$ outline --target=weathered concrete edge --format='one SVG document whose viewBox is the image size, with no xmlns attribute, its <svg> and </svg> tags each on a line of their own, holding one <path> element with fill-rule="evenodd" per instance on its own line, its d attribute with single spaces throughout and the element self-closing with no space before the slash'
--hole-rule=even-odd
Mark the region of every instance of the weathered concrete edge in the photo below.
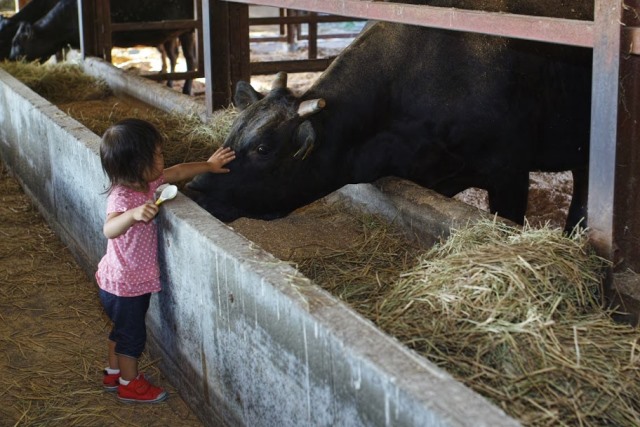
<svg viewBox="0 0 640 427">
<path fill-rule="evenodd" d="M 88 270 L 95 267 L 95 259 L 99 259 L 106 246 L 106 240 L 101 236 L 96 236 L 95 231 L 101 229 L 104 218 L 105 197 L 102 193 L 106 187 L 106 180 L 101 169 L 98 155 L 99 138 L 85 127 L 39 96 L 0 68 L 0 154 L 5 164 L 12 172 L 52 228 L 68 245 L 84 269 Z"/>
<path fill-rule="evenodd" d="M 483 399 L 379 331 L 348 308 L 311 284 L 295 270 L 273 258 L 234 233 L 184 197 L 179 197 L 175 204 L 169 204 L 161 217 L 164 245 L 163 263 L 171 286 L 158 297 L 151 314 L 150 329 L 155 339 L 154 348 L 162 349 L 168 360 L 174 360 L 173 373 L 196 374 L 195 382 L 176 380 L 192 393 L 180 393 L 204 405 L 193 408 L 205 419 L 217 417 L 209 413 L 210 408 L 218 408 L 218 415 L 229 424 L 274 424 L 295 425 L 306 419 L 316 424 L 330 425 L 337 420 L 365 425 L 425 425 L 513 425 L 517 424 Z M 0 149 L 3 159 L 15 173 L 43 214 L 91 273 L 105 248 L 101 231 L 104 208 L 104 177 L 100 169 L 97 151 L 99 138 L 1 71 L 0 105 L 3 111 Z M 314 356 L 307 355 L 305 364 L 296 359 L 315 344 L 321 356 L 315 363 L 330 372 L 308 373 L 299 377 L 293 371 L 284 393 L 254 387 L 238 399 L 236 391 L 248 388 L 237 380 L 257 377 L 242 357 L 254 353 L 256 362 L 268 357 L 290 356 L 292 367 L 305 367 Z M 350 408 L 340 408 L 341 401 L 322 402 L 326 395 L 312 390 L 312 381 L 322 381 L 321 377 L 330 378 L 332 392 L 349 396 Z M 282 335 L 283 341 L 272 348 L 258 345 L 265 337 L 270 339 Z M 287 367 L 272 361 L 276 380 L 288 375 Z M 201 263 L 193 263 L 195 242 L 207 247 L 199 253 Z M 259 323 L 258 315 L 246 316 L 244 310 L 249 307 L 272 322 Z M 229 299 L 234 291 L 245 309 L 237 310 Z M 260 409 L 259 400 L 273 400 L 272 411 Z M 225 374 L 245 370 L 244 374 L 225 383 Z M 268 418 L 284 408 L 290 418 L 280 419 Z M 307 343 L 308 334 L 321 337 L 316 344 Z M 277 327 L 280 316 L 279 308 L 283 309 L 285 327 Z M 302 404 L 292 404 L 292 397 L 306 396 Z M 237 345 L 234 349 L 221 348 L 221 343 Z M 213 333 L 207 333 L 203 326 L 214 327 Z M 285 400 L 271 399 L 273 395 L 285 396 Z M 42 149 L 43 139 L 49 142 L 47 150 Z M 351 374 L 345 384 L 341 374 Z M 382 418 L 374 417 L 381 407 Z M 255 296 L 255 287 L 260 289 L 261 295 Z M 167 319 L 168 312 L 177 316 Z"/>
<path fill-rule="evenodd" d="M 396 223 L 427 247 L 449 236 L 451 229 L 463 227 L 482 218 L 509 222 L 500 218 L 467 204 L 458 202 L 434 192 L 427 190 L 412 182 L 392 177 L 387 177 L 379 180 L 370 185 L 356 184 L 348 185 L 331 195 L 331 197 L 346 197 L 350 202 L 365 211 L 381 215 L 391 222 Z"/>
</svg>

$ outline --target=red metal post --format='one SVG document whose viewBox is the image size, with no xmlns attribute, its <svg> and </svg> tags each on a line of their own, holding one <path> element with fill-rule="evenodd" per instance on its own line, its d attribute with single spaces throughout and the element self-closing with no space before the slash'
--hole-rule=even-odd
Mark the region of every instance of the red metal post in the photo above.
<svg viewBox="0 0 640 427">
<path fill-rule="evenodd" d="M 616 166 L 616 188 L 614 210 L 614 259 L 618 265 L 616 270 L 630 269 L 640 274 L 640 197 L 636 197 L 640 192 L 640 57 L 636 54 L 630 54 L 634 49 L 633 44 L 634 38 L 627 40 L 624 36 L 621 46 L 617 132 L 617 146 L 618 152 Z M 637 30 L 640 25 L 640 0 L 624 0 L 623 13 L 621 21 L 626 28 L 633 28 Z"/>
</svg>

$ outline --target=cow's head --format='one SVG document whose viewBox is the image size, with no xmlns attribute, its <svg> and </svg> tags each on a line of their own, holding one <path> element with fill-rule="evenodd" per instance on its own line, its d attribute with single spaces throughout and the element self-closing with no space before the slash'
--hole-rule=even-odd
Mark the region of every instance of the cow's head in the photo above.
<svg viewBox="0 0 640 427">
<path fill-rule="evenodd" d="M 203 174 L 196 177 L 189 183 L 185 192 L 204 208 L 223 221 L 230 221 L 242 216 L 268 219 L 285 215 L 294 209 L 309 202 L 313 197 L 313 156 L 318 140 L 314 126 L 309 119 L 324 107 L 324 101 L 320 99 L 301 101 L 286 86 L 286 73 L 279 73 L 270 92 L 265 96 L 257 92 L 246 82 L 238 82 L 234 99 L 235 105 L 241 112 L 234 122 L 224 145 L 233 149 L 237 156 L 228 166 L 231 172 L 227 174 Z"/>
<path fill-rule="evenodd" d="M 20 22 L 17 30 L 12 40 L 9 58 L 13 60 L 25 59 L 29 61 L 33 60 L 27 53 L 27 49 L 30 44 L 32 44 L 32 40 L 34 36 L 33 25 L 27 22 Z"/>
<path fill-rule="evenodd" d="M 9 19 L 5 18 L 0 15 L 0 60 L 3 60 L 9 58 L 11 47 L 12 39 L 18 26 Z"/>
</svg>

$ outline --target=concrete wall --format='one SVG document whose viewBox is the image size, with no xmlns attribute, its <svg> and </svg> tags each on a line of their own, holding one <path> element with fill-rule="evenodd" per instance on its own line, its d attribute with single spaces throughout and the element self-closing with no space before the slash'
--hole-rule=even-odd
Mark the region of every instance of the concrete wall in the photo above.
<svg viewBox="0 0 640 427">
<path fill-rule="evenodd" d="M 213 426 L 511 426 L 519 424 L 480 396 L 452 379 L 449 375 L 379 331 L 374 325 L 308 280 L 289 265 L 274 258 L 208 214 L 180 193 L 173 202 L 165 204 L 159 216 L 161 262 L 164 290 L 153 298 L 148 318 L 149 350 L 162 359 L 161 368 L 205 424 Z M 99 138 L 0 69 L 0 157 L 13 172 L 54 229 L 75 254 L 90 275 L 107 246 L 101 231 L 104 218 L 106 179 L 101 171 L 98 155 Z M 375 203 L 368 199 L 379 190 L 367 185 L 363 204 L 373 209 L 382 205 L 391 217 L 407 210 L 396 205 L 398 195 Z M 444 204 L 430 209 L 438 215 L 459 210 L 459 204 Z M 417 189 L 404 186 L 410 194 Z"/>
</svg>

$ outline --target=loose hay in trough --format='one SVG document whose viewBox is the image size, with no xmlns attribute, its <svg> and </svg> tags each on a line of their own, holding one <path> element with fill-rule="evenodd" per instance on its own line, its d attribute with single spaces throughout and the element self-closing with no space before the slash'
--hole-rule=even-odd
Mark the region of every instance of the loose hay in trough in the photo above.
<svg viewBox="0 0 640 427">
<path fill-rule="evenodd" d="M 531 426 L 562 425 L 640 425 L 640 397 L 637 347 L 638 333 L 631 327 L 614 323 L 599 303 L 600 269 L 604 263 L 589 251 L 585 235 L 564 236 L 560 231 L 548 227 L 516 229 L 492 222 L 482 222 L 452 233 L 451 238 L 416 259 L 417 250 L 375 217 L 366 216 L 358 219 L 362 237 L 354 240 L 348 248 L 300 248 L 290 251 L 287 261 L 296 263 L 299 269 L 318 284 L 344 300 L 386 332 L 444 368 L 462 382 L 492 400 L 512 416 Z M 167 164 L 206 158 L 223 139 L 235 113 L 232 109 L 216 118 L 224 122 L 216 136 L 212 137 L 196 118 L 176 119 L 151 107 L 114 98 L 92 114 L 84 103 L 59 104 L 62 109 L 99 135 L 112 123 L 122 118 L 134 116 L 152 121 L 167 135 L 166 158 Z"/>
<path fill-rule="evenodd" d="M 558 425 L 640 425 L 640 356 L 637 349 L 638 331 L 627 325 L 615 324 L 600 303 L 600 272 L 605 263 L 588 248 L 586 235 L 580 232 L 566 238 L 560 230 L 547 228 L 535 229 L 525 226 L 523 230 L 492 221 L 482 221 L 454 232 L 449 239 L 422 255 L 414 268 L 404 273 L 375 300 L 369 303 L 367 313 L 360 302 L 360 311 L 388 333 L 444 368 L 459 380 L 490 399 L 526 425 L 537 426 Z"/>
<path fill-rule="evenodd" d="M 42 64 L 35 62 L 20 62 L 4 60 L 0 63 L 0 67 L 12 75 L 34 91 L 54 104 L 75 101 L 81 101 L 95 99 L 103 99 L 111 95 L 111 91 L 106 82 L 99 80 L 85 74 L 79 65 L 68 63 Z"/>
<path fill-rule="evenodd" d="M 601 308 L 601 270 L 607 264 L 590 250 L 585 233 L 564 236 L 561 230 L 548 227 L 520 229 L 491 221 L 482 221 L 451 233 L 450 238 L 430 250 L 420 250 L 399 231 L 382 219 L 366 214 L 348 214 L 346 220 L 335 213 L 349 210 L 344 206 L 317 202 L 290 218 L 277 220 L 272 234 L 263 235 L 267 222 L 251 227 L 245 219 L 233 225 L 239 232 L 271 249 L 320 286 L 344 301 L 387 333 L 440 366 L 466 385 L 488 398 L 526 426 L 591 425 L 631 426 L 640 423 L 640 403 L 638 331 L 628 325 L 618 324 L 611 320 L 611 313 Z M 337 220 L 341 228 L 360 229 L 359 235 L 348 235 L 344 242 L 324 242 L 316 246 L 296 236 L 297 246 L 286 241 L 282 248 L 272 242 L 289 233 L 289 224 L 296 226 L 326 221 L 320 228 L 330 229 Z"/>
<path fill-rule="evenodd" d="M 222 143 L 237 113 L 235 109 L 220 110 L 210 122 L 203 123 L 197 115 L 174 113 L 167 113 L 132 98 L 114 96 L 105 81 L 84 74 L 80 66 L 72 63 L 47 64 L 2 61 L 0 66 L 34 91 L 57 106 L 96 134 L 101 136 L 108 127 L 120 120 L 131 117 L 143 119 L 153 123 L 167 139 L 163 149 L 166 167 L 183 162 L 206 160 Z"/>
</svg>

